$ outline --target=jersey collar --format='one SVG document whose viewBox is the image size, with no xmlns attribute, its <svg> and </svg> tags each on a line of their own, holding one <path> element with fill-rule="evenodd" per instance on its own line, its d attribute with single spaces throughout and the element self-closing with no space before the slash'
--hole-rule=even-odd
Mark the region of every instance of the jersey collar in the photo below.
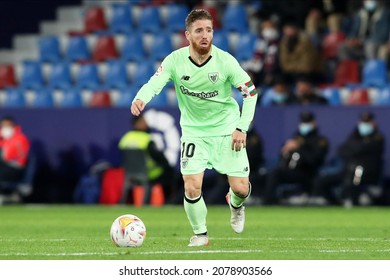
<svg viewBox="0 0 390 280">
<path fill-rule="evenodd" d="M 198 64 L 191 58 L 190 54 L 188 57 L 191 62 L 196 66 L 200 68 L 201 67 L 202 67 L 208 63 L 212 57 L 213 53 L 214 53 L 213 46 L 212 47 L 212 51 L 209 57 L 206 61 L 201 64 Z"/>
</svg>

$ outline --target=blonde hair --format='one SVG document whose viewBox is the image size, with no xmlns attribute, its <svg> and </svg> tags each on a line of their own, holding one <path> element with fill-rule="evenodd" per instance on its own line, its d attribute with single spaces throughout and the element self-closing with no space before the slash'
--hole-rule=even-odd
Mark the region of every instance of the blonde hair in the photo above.
<svg viewBox="0 0 390 280">
<path fill-rule="evenodd" d="M 211 15 L 207 10 L 201 9 L 193 9 L 187 16 L 185 22 L 186 30 L 188 31 L 192 24 L 196 21 L 205 19 L 213 21 L 213 19 Z"/>
</svg>

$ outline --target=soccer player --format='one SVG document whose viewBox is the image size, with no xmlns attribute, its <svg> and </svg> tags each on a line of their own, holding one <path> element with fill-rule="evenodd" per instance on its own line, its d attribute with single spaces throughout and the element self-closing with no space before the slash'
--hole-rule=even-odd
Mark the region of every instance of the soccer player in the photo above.
<svg viewBox="0 0 390 280">
<path fill-rule="evenodd" d="M 186 28 L 185 35 L 190 45 L 174 51 L 165 58 L 156 72 L 150 79 L 138 92 L 131 105 L 131 114 L 138 116 L 144 109 L 146 104 L 170 81 L 174 82 L 179 108 L 181 113 L 180 122 L 182 132 L 181 141 L 181 164 L 180 168 L 184 183 L 184 208 L 194 233 L 188 246 L 207 246 L 209 242 L 206 220 L 207 208 L 202 195 L 202 183 L 205 169 L 213 168 L 218 172 L 227 176 L 230 187 L 226 198 L 231 210 L 231 217 L 230 222 L 233 230 L 237 233 L 241 233 L 244 229 L 245 217 L 245 209 L 244 202 L 249 196 L 251 192 L 251 186 L 248 178 L 250 170 L 246 150 L 246 132 L 254 116 L 257 98 L 257 92 L 249 76 L 241 67 L 236 59 L 228 53 L 212 45 L 213 33 L 212 16 L 205 10 L 197 9 L 190 12 L 185 20 Z M 232 86 L 236 87 L 243 95 L 243 105 L 241 111 L 237 102 L 232 96 Z"/>
</svg>

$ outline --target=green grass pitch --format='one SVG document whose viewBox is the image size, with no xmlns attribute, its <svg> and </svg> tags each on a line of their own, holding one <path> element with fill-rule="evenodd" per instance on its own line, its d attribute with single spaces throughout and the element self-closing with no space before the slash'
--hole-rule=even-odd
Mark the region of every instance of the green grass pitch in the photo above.
<svg viewBox="0 0 390 280">
<path fill-rule="evenodd" d="M 246 207 L 246 230 L 240 235 L 234 233 L 229 225 L 230 212 L 228 206 L 209 206 L 207 219 L 210 238 L 209 247 L 193 248 L 186 246 L 192 233 L 182 206 L 146 207 L 117 206 L 30 205 L 0 206 L 0 259 L 5 260 L 65 260 L 144 260 L 148 259 L 153 260 L 277 260 L 390 260 L 390 209 L 383 207 L 357 207 L 348 210 L 340 207 L 309 208 L 303 207 Z M 109 232 L 111 224 L 116 217 L 128 213 L 137 215 L 145 222 L 147 234 L 144 244 L 138 248 L 118 248 L 110 240 Z"/>
</svg>

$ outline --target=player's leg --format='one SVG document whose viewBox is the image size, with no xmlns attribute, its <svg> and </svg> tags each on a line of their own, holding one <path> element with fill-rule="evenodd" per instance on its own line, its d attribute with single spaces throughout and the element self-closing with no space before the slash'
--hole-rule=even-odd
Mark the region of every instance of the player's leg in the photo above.
<svg viewBox="0 0 390 280">
<path fill-rule="evenodd" d="M 182 145 L 181 158 L 181 172 L 183 176 L 184 186 L 184 208 L 189 221 L 195 235 L 191 238 L 189 246 L 205 246 L 209 244 L 207 232 L 206 220 L 207 214 L 207 208 L 202 195 L 202 187 L 204 172 L 207 166 L 208 157 L 207 146 L 201 139 L 196 139 L 181 138 Z"/>
<path fill-rule="evenodd" d="M 195 235 L 191 238 L 189 246 L 207 246 L 209 242 L 208 239 L 206 222 L 207 212 L 207 208 L 202 195 L 202 184 L 204 172 L 198 174 L 192 175 L 183 175 L 184 185 L 184 208 L 192 228 Z"/>
<path fill-rule="evenodd" d="M 226 197 L 231 211 L 231 218 L 230 222 L 233 230 L 237 233 L 241 233 L 244 229 L 245 221 L 245 208 L 244 203 L 246 199 L 250 196 L 251 190 L 251 185 L 249 181 L 248 177 L 240 177 L 228 176 L 228 180 L 230 187 L 229 191 Z"/>
<path fill-rule="evenodd" d="M 231 135 L 219 138 L 220 142 L 215 147 L 215 151 L 213 155 L 213 165 L 218 172 L 227 175 L 230 188 L 226 198 L 229 204 L 231 211 L 231 226 L 236 233 L 240 233 L 244 230 L 245 216 L 245 212 L 244 201 L 249 197 L 251 189 L 249 181 L 249 173 L 250 171 L 247 153 L 245 147 L 239 151 L 231 150 Z"/>
<path fill-rule="evenodd" d="M 250 196 L 251 190 L 251 185 L 249 181 L 248 177 L 240 177 L 228 176 L 228 180 L 230 188 L 229 190 L 230 198 L 230 203 L 233 207 L 238 208 L 242 206 L 246 199 Z"/>
</svg>

